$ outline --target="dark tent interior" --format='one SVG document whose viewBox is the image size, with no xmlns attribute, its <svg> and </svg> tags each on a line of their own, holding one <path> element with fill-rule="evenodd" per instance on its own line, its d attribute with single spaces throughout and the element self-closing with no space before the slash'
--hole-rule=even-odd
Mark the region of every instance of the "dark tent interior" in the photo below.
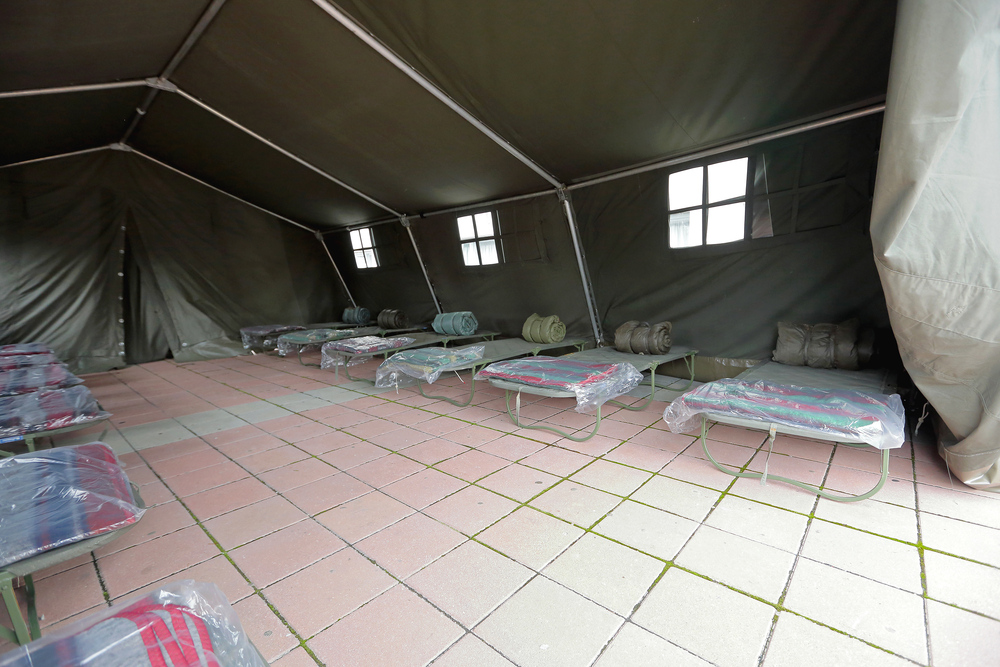
<svg viewBox="0 0 1000 667">
<path fill-rule="evenodd" d="M 671 322 L 674 345 L 697 350 L 691 377 L 701 383 L 735 377 L 775 352 L 779 323 L 840 323 L 854 318 L 874 337 L 872 366 L 891 369 L 906 403 L 908 433 L 925 420 L 955 481 L 982 491 L 1000 489 L 1000 348 L 994 299 L 1000 284 L 997 168 L 997 11 L 987 2 L 963 2 L 958 16 L 923 0 L 740 1 L 310 0 L 5 0 L 0 12 L 0 345 L 44 340 L 77 374 L 99 373 L 168 359 L 181 364 L 243 355 L 240 328 L 272 322 L 302 325 L 339 321 L 345 308 L 402 309 L 413 322 L 431 322 L 439 312 L 473 311 L 482 328 L 517 338 L 528 314 L 555 314 L 591 347 L 614 344 L 616 327 L 627 321 Z M 658 367 L 662 375 L 685 376 L 679 360 Z M 934 47 L 920 46 L 942 25 Z"/>
</svg>

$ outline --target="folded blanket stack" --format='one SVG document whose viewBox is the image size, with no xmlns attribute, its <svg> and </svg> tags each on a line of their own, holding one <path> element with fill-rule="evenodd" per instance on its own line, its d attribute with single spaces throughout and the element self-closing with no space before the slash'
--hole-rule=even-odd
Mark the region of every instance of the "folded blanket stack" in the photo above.
<svg viewBox="0 0 1000 667">
<path fill-rule="evenodd" d="M 628 392 L 637 387 L 642 378 L 641 373 L 629 363 L 606 364 L 585 362 L 545 356 L 536 356 L 531 358 L 493 363 L 477 373 L 476 379 L 499 379 L 529 386 L 570 391 L 576 395 L 578 412 L 592 411 L 607 401 Z"/>
<path fill-rule="evenodd" d="M 413 379 L 432 384 L 446 371 L 466 367 L 481 359 L 485 351 L 485 345 L 474 345 L 458 348 L 444 348 L 436 347 L 407 350 L 397 353 L 382 363 L 376 373 L 376 387 L 382 388 L 403 386 L 413 383 Z"/>
<path fill-rule="evenodd" d="M 672 343 L 671 335 L 672 325 L 669 320 L 651 325 L 645 322 L 635 321 L 628 321 L 619 326 L 615 333 L 615 348 L 619 351 L 625 353 L 639 354 L 662 355 L 669 353 Z"/>
<path fill-rule="evenodd" d="M 0 505 L 0 522 L 4 537 L 0 542 L 0 567 L 66 545 L 115 530 L 138 521 L 144 511 L 136 506 L 127 477 L 114 453 L 107 444 L 97 442 L 89 444 L 57 448 L 24 454 L 0 460 L 0 488 L 4 489 L 3 501 Z"/>
<path fill-rule="evenodd" d="M 41 366 L 34 366 L 6 371 L 0 370 L 0 396 L 7 396 L 26 393 L 43 389 L 51 389 L 64 388 L 81 384 L 83 380 L 71 373 L 65 364 L 57 363 Z M 26 358 L 38 355 L 24 355 L 16 358 Z"/>
<path fill-rule="evenodd" d="M 286 333 L 277 338 L 277 349 L 280 356 L 285 356 L 299 348 L 315 348 L 326 342 L 377 333 L 378 329 L 374 327 L 365 327 L 352 329 L 317 329 Z"/>
<path fill-rule="evenodd" d="M 371 313 L 367 308 L 361 307 L 353 307 L 344 309 L 342 317 L 342 321 L 347 324 L 366 325 L 371 321 Z"/>
<path fill-rule="evenodd" d="M 409 326 L 409 321 L 406 315 L 402 311 L 394 309 L 384 309 L 379 314 L 377 318 L 378 326 L 382 329 L 389 330 L 405 328 Z"/>
<path fill-rule="evenodd" d="M 53 350 L 45 343 L 37 342 L 32 343 L 10 344 L 0 346 L 0 356 L 13 356 L 43 354 L 54 354 Z"/>
<path fill-rule="evenodd" d="M 296 325 L 272 324 L 270 325 L 258 325 L 246 327 L 240 329 L 241 338 L 244 349 L 248 350 L 255 349 L 271 350 L 275 348 L 279 335 L 290 332 L 305 330 L 304 326 Z"/>
<path fill-rule="evenodd" d="M 476 333 L 478 326 L 478 322 L 474 314 L 470 311 L 459 311 L 455 312 L 438 314 L 433 321 L 432 326 L 435 332 L 445 335 L 458 336 L 470 336 Z"/>
<path fill-rule="evenodd" d="M 342 365 L 344 357 L 374 353 L 400 348 L 413 343 L 416 339 L 405 337 L 396 337 L 386 338 L 375 336 L 363 336 L 360 337 L 324 343 L 322 347 L 321 368 L 327 369 Z M 358 359 L 348 364 L 363 363 L 365 359 Z"/>
<path fill-rule="evenodd" d="M 522 327 L 522 336 L 526 341 L 545 344 L 560 343 L 566 336 L 566 326 L 557 315 L 543 317 L 534 312 L 525 322 Z"/>
<path fill-rule="evenodd" d="M 665 410 L 663 418 L 672 432 L 687 432 L 698 425 L 700 415 L 723 417 L 728 416 L 760 422 L 763 428 L 770 423 L 813 431 L 827 439 L 843 438 L 850 441 L 861 441 L 880 449 L 900 447 L 904 440 L 904 413 L 900 397 L 849 390 L 829 390 L 759 381 L 748 382 L 734 379 L 724 379 L 703 385 L 675 399 Z"/>
<path fill-rule="evenodd" d="M 59 359 L 52 353 L 42 353 L 38 354 L 20 354 L 16 355 L 0 356 L 0 372 L 61 363 Z"/>
<path fill-rule="evenodd" d="M 91 392 L 82 384 L 64 389 L 46 390 L 6 397 L 0 397 L 0 437 L 10 437 L 58 429 L 108 418 L 110 414 L 101 410 Z"/>
</svg>

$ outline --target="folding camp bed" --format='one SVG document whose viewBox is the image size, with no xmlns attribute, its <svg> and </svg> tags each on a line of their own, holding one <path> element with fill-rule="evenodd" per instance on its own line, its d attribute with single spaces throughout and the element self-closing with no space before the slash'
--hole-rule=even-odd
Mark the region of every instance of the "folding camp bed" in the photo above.
<svg viewBox="0 0 1000 667">
<path fill-rule="evenodd" d="M 146 509 L 137 488 L 131 484 L 110 447 L 102 442 L 23 454 L 0 461 L 0 524 L 3 528 L 3 537 L 0 541 L 0 591 L 14 629 L 0 626 L 0 637 L 23 644 L 40 636 L 32 574 L 95 550 L 119 537 L 139 521 Z M 25 623 L 12 586 L 15 580 L 24 577 L 28 617 Z"/>
<path fill-rule="evenodd" d="M 332 349 L 324 343 L 323 350 L 324 359 L 322 363 L 323 367 L 334 367 L 339 379 L 339 366 L 344 365 L 347 378 L 355 381 L 364 378 L 354 378 L 349 375 L 348 364 L 352 361 L 382 355 L 387 358 L 392 354 L 401 350 L 440 345 L 447 348 L 448 343 L 454 341 L 482 339 L 492 341 L 500 333 L 493 331 L 480 331 L 474 334 L 464 336 L 458 335 L 445 335 L 427 332 L 413 333 L 404 337 L 411 340 L 405 344 L 397 347 L 377 349 L 364 352 L 354 352 Z"/>
<path fill-rule="evenodd" d="M 252 353 L 256 350 L 265 350 L 274 349 L 278 337 L 282 334 L 294 331 L 301 331 L 307 328 L 301 325 L 269 324 L 271 325 L 258 325 L 241 328 L 240 333 L 243 347 Z"/>
<path fill-rule="evenodd" d="M 0 656 L 0 667 L 79 667 L 83 665 L 98 667 L 267 667 L 267 663 L 252 643 L 229 602 L 215 584 L 179 579 L 153 591 L 116 604 L 54 630 L 45 637 Z"/>
<path fill-rule="evenodd" d="M 53 363 L 39 366 L 32 366 L 10 370 L 0 370 L 0 396 L 9 396 L 27 393 L 44 389 L 52 389 L 65 388 L 83 383 L 83 380 L 71 373 L 66 365 L 61 363 Z M 29 358 L 36 355 L 25 355 L 17 358 Z"/>
<path fill-rule="evenodd" d="M 603 347 L 572 353 L 564 358 L 597 363 L 615 363 L 626 362 L 632 364 L 639 372 L 650 371 L 650 393 L 648 399 L 640 405 L 630 405 L 615 401 L 609 401 L 623 408 L 634 411 L 642 410 L 652 402 L 656 389 L 656 370 L 658 365 L 684 358 L 685 365 L 690 373 L 690 382 L 681 391 L 687 390 L 694 382 L 694 359 L 699 351 L 681 346 L 672 346 L 669 353 L 661 355 L 651 355 L 627 353 L 623 353 L 612 347 Z"/>
<path fill-rule="evenodd" d="M 834 501 L 853 502 L 870 498 L 880 490 L 887 480 L 890 449 L 901 447 L 905 437 L 905 417 L 900 396 L 886 393 L 891 390 L 891 379 L 883 371 L 851 371 L 790 366 L 767 361 L 748 370 L 736 378 L 709 383 L 678 398 L 665 410 L 664 419 L 674 432 L 688 431 L 700 417 L 702 446 L 709 460 L 721 471 L 737 477 L 780 480 Z M 881 475 L 875 486 L 865 493 L 845 496 L 830 493 L 808 483 L 775 475 L 768 475 L 766 461 L 764 472 L 735 471 L 718 463 L 709 451 L 707 441 L 707 424 L 709 420 L 723 424 L 768 431 L 769 453 L 777 433 L 805 438 L 822 440 L 853 447 L 873 446 L 881 451 Z"/>
<path fill-rule="evenodd" d="M 40 437 L 48 437 L 83 428 L 109 419 L 111 414 L 102 410 L 100 406 L 89 390 L 82 384 L 64 389 L 42 390 L 31 393 L 5 397 L 0 397 L 0 445 L 24 440 L 29 451 L 34 451 L 35 440 Z M 13 456 L 8 452 L 0 451 L 0 456 Z M 107 426 L 99 438 L 107 434 Z"/>
<path fill-rule="evenodd" d="M 277 339 L 277 346 L 278 354 L 283 357 L 294 351 L 300 364 L 318 366 L 317 364 L 308 364 L 302 360 L 301 354 L 309 348 L 321 347 L 326 342 L 361 336 L 376 335 L 382 335 L 377 327 L 344 328 L 343 329 L 323 328 L 298 331 L 281 334 Z"/>
<path fill-rule="evenodd" d="M 456 366 L 449 366 L 448 371 L 454 371 L 471 370 L 470 391 L 467 399 L 463 403 L 448 397 L 425 394 L 423 388 L 423 382 L 418 380 L 417 385 L 421 394 L 428 398 L 443 400 L 463 408 L 472 402 L 475 392 L 475 376 L 478 370 L 494 362 L 528 356 L 537 356 L 541 351 L 569 347 L 574 347 L 581 351 L 587 339 L 565 339 L 557 343 L 537 343 L 518 338 L 509 339 L 493 340 L 483 343 L 484 351 L 481 359 Z"/>
<path fill-rule="evenodd" d="M 643 375 L 629 363 L 593 363 L 562 357 L 539 357 L 492 363 L 478 373 L 477 377 L 489 380 L 491 385 L 505 390 L 505 399 L 508 415 L 519 428 L 548 430 L 568 439 L 580 442 L 588 440 L 598 433 L 601 421 L 601 409 L 604 402 L 635 389 Z M 577 436 L 544 424 L 525 425 L 520 422 L 520 396 L 522 392 L 552 398 L 576 398 L 578 412 L 585 412 L 596 408 L 596 421 L 592 431 L 584 436 Z M 511 392 L 516 393 L 516 410 L 512 413 L 509 400 Z"/>
</svg>

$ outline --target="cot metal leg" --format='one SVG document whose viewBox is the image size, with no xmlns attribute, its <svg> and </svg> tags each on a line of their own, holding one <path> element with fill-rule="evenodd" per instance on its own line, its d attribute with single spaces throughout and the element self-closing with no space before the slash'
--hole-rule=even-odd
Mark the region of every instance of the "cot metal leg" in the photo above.
<svg viewBox="0 0 1000 667">
<path fill-rule="evenodd" d="M 315 364 L 304 362 L 301 357 L 302 351 L 308 346 L 303 346 L 299 345 L 297 349 L 297 357 L 300 364 L 307 367 L 314 367 L 321 368 L 321 364 Z"/>
<path fill-rule="evenodd" d="M 547 430 L 568 439 L 578 442 L 583 442 L 588 440 L 598 433 L 601 421 L 601 406 L 597 408 L 596 421 L 592 432 L 583 437 L 579 437 L 572 435 L 554 427 L 540 424 L 530 425 L 524 425 L 520 423 L 519 418 L 511 411 L 509 403 L 510 390 L 505 390 L 505 400 L 508 414 L 511 419 L 519 428 Z"/>
<path fill-rule="evenodd" d="M 448 402 L 458 407 L 465 407 L 472 403 L 475 391 L 475 379 L 476 369 L 472 368 L 472 376 L 470 381 L 471 389 L 467 400 L 460 402 L 454 399 L 444 396 L 429 395 L 424 392 L 423 388 L 423 384 L 419 379 L 417 382 L 418 390 L 422 396 L 432 399 L 443 400 Z"/>
<path fill-rule="evenodd" d="M 369 380 L 365 378 L 355 378 L 350 375 L 348 368 L 348 363 L 351 358 L 345 356 L 343 357 L 344 363 L 345 375 L 349 380 L 354 381 L 361 381 L 370 382 L 374 385 L 374 380 Z"/>
<path fill-rule="evenodd" d="M 645 409 L 653 400 L 656 388 L 655 384 L 656 370 L 658 364 L 653 364 L 650 369 L 651 373 L 651 383 L 649 396 L 647 400 L 640 405 L 629 405 L 613 400 L 609 400 L 609 402 L 628 410 L 633 411 L 639 411 Z"/>
<path fill-rule="evenodd" d="M 13 630 L 0 626 L 0 635 L 9 640 L 14 641 L 20 645 L 30 642 L 32 638 L 24 619 L 13 588 L 14 576 L 7 572 L 0 572 L 0 590 L 13 626 Z M 29 616 L 33 603 L 33 585 L 29 599 Z M 37 627 L 37 612 L 32 626 Z"/>
<path fill-rule="evenodd" d="M 694 354 L 689 354 L 684 357 L 685 364 L 690 374 L 690 379 L 688 384 L 684 388 L 679 390 L 683 392 L 688 390 L 693 384 L 695 377 Z"/>
<path fill-rule="evenodd" d="M 870 498 L 880 491 L 887 480 L 889 460 L 889 449 L 882 449 L 882 455 L 881 476 L 876 485 L 870 490 L 864 493 L 856 495 L 844 495 L 832 494 L 813 485 L 796 480 L 776 475 L 767 475 L 767 480 L 778 480 L 817 494 L 822 497 L 836 502 L 856 502 Z M 761 479 L 764 474 L 750 471 L 735 471 L 723 466 L 712 457 L 707 447 L 707 419 L 703 416 L 701 432 L 701 440 L 705 454 L 713 465 L 721 471 L 734 477 L 741 478 Z"/>
</svg>

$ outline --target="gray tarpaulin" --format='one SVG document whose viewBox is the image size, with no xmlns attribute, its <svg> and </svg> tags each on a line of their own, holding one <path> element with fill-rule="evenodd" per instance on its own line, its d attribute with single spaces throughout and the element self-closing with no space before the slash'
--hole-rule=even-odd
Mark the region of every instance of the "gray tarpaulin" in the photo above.
<svg viewBox="0 0 1000 667">
<path fill-rule="evenodd" d="M 913 380 L 941 417 L 940 450 L 954 474 L 969 486 L 1000 489 L 1000 221 L 1000 4 L 993 0 L 904 0 L 899 9 L 872 222 L 873 245 L 892 323 L 903 361 Z"/>
<path fill-rule="evenodd" d="M 167 349 L 180 360 L 232 355 L 239 350 L 238 328 L 267 321 L 305 322 L 331 320 L 347 302 L 316 237 L 161 167 L 136 155 L 108 152 L 0 170 L 0 272 L 5 278 L 0 284 L 0 341 L 45 340 L 80 373 L 120 366 L 126 361 L 162 358 Z"/>
</svg>

